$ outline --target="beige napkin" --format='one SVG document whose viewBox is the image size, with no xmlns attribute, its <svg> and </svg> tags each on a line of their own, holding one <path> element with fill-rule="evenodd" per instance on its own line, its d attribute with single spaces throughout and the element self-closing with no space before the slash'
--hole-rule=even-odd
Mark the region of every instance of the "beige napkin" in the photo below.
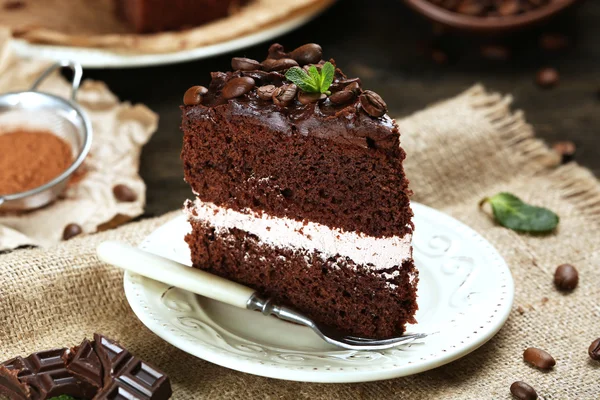
<svg viewBox="0 0 600 400">
<path fill-rule="evenodd" d="M 114 230 L 73 240 L 49 250 L 22 250 L 0 257 L 0 359 L 54 346 L 73 344 L 97 330 L 121 341 L 132 351 L 164 369 L 172 377 L 175 400 L 224 399 L 405 399 L 416 400 L 447 399 L 510 399 L 509 387 L 516 379 L 528 382 L 547 400 L 592 400 L 600 398 L 600 363 L 588 359 L 587 348 L 600 334 L 600 186 L 589 171 L 575 164 L 550 168 L 555 157 L 533 134 L 520 112 L 510 113 L 510 98 L 486 93 L 482 87 L 475 87 L 460 96 L 399 121 L 407 154 L 406 169 L 415 193 L 414 199 L 448 213 L 471 226 L 493 243 L 508 262 L 515 280 L 516 296 L 513 310 L 504 328 L 489 342 L 471 354 L 443 367 L 410 377 L 359 384 L 317 384 L 290 382 L 259 377 L 223 368 L 186 354 L 161 340 L 142 325 L 130 310 L 123 293 L 121 272 L 98 262 L 93 250 L 100 241 L 111 239 L 137 244 L 148 234 L 180 212 Z M 560 215 L 561 221 L 557 232 L 547 237 L 519 234 L 496 225 L 489 216 L 478 209 L 478 200 L 502 190 L 512 192 L 533 203 L 549 207 Z M 580 271 L 580 285 L 572 294 L 562 294 L 552 286 L 555 266 L 566 262 L 573 263 Z M 522 361 L 523 350 L 530 346 L 545 348 L 556 358 L 557 366 L 551 372 L 540 372 Z M 420 291 L 431 290 L 421 285 Z"/>
<path fill-rule="evenodd" d="M 140 150 L 157 128 L 158 116 L 144 106 L 120 102 L 102 82 L 84 81 L 76 99 L 90 117 L 94 133 L 92 149 L 83 166 L 84 175 L 82 179 L 69 187 L 62 198 L 50 205 L 36 211 L 21 213 L 8 213 L 0 211 L 0 251 L 23 245 L 35 245 L 48 246 L 60 241 L 65 225 L 72 223 L 80 224 L 85 232 L 95 232 L 101 225 L 123 222 L 142 214 L 145 201 L 145 185 L 138 173 Z M 28 90 L 33 82 L 48 65 L 45 61 L 24 60 L 13 56 L 7 43 L 8 33 L 0 30 L 0 93 Z M 40 90 L 68 98 L 71 89 L 69 84 L 57 73 L 42 84 Z M 115 184 L 126 184 L 138 194 L 135 202 L 119 202 L 113 197 L 112 189 Z"/>
</svg>

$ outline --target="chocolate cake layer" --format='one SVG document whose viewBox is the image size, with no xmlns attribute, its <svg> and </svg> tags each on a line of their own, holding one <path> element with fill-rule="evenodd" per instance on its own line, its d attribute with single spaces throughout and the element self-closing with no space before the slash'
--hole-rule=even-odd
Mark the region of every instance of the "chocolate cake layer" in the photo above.
<svg viewBox="0 0 600 400">
<path fill-rule="evenodd" d="M 191 217 L 192 232 L 185 237 L 190 247 L 194 266 L 253 288 L 280 303 L 297 309 L 316 321 L 358 336 L 383 338 L 403 334 L 406 323 L 414 323 L 414 314 L 417 308 L 416 299 L 416 287 L 418 280 L 418 273 L 409 254 L 406 260 L 390 268 L 380 269 L 371 264 L 357 264 L 349 257 L 339 254 L 332 256 L 316 250 L 287 246 L 275 246 L 259 236 L 237 228 L 226 229 L 221 226 L 216 227 L 208 221 Z"/>
<path fill-rule="evenodd" d="M 287 105 L 264 97 L 264 88 L 289 86 L 284 70 L 266 72 L 268 61 L 291 60 L 279 45 L 272 45 L 269 58 L 261 64 L 234 60 L 233 64 L 245 69 L 227 73 L 214 73 L 209 87 L 199 98 L 198 104 L 183 107 L 184 142 L 182 156 L 186 180 L 200 199 L 238 210 L 263 210 L 275 216 L 314 221 L 351 231 L 356 231 L 375 236 L 403 235 L 412 229 L 408 183 L 401 164 L 406 155 L 400 147 L 399 131 L 394 121 L 385 114 L 373 118 L 372 100 L 383 101 L 375 94 L 361 89 L 359 79 L 349 79 L 337 68 L 329 97 L 323 95 L 319 101 L 306 101 L 301 93 Z M 322 60 L 316 65 L 323 66 Z"/>
<path fill-rule="evenodd" d="M 234 9 L 248 0 L 114 0 L 117 13 L 122 17 L 139 33 L 146 33 L 187 28 L 200 25 L 213 20 L 225 17 Z"/>
</svg>

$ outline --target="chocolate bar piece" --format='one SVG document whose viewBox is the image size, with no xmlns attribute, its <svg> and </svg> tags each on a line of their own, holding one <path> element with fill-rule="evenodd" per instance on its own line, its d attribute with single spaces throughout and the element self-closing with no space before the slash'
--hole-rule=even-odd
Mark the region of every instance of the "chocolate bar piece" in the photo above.
<svg viewBox="0 0 600 400">
<path fill-rule="evenodd" d="M 4 396 L 11 400 L 45 400 L 62 395 L 67 395 L 80 400 L 168 400 L 172 394 L 169 378 L 165 374 L 134 356 L 118 343 L 96 333 L 92 342 L 86 339 L 80 345 L 69 350 L 64 348 L 33 353 L 26 358 L 17 357 L 0 364 L 0 398 Z"/>
</svg>

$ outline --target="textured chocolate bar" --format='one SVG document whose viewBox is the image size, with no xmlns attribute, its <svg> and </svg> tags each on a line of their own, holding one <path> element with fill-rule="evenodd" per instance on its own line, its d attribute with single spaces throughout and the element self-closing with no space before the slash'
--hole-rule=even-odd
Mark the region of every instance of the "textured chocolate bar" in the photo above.
<svg viewBox="0 0 600 400">
<path fill-rule="evenodd" d="M 78 346 L 71 349 L 56 349 L 35 353 L 25 358 L 17 357 L 0 364 L 0 396 L 6 396 L 11 400 L 45 400 L 62 395 L 68 395 L 81 400 L 168 400 L 172 393 L 169 378 L 163 373 L 133 355 L 119 344 L 99 334 L 94 334 L 94 343 L 86 339 Z"/>
</svg>

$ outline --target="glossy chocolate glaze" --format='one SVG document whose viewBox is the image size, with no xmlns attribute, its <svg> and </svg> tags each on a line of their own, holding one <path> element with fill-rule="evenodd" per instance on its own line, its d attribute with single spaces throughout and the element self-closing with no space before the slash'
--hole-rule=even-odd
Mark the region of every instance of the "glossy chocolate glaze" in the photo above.
<svg viewBox="0 0 600 400">
<path fill-rule="evenodd" d="M 194 115 L 198 118 L 209 118 L 215 112 L 228 116 L 246 116 L 259 119 L 261 124 L 266 124 L 273 130 L 278 132 L 312 136 L 361 147 L 377 149 L 391 156 L 403 156 L 399 146 L 400 142 L 399 134 L 396 124 L 387 114 L 377 118 L 371 116 L 362 108 L 358 92 L 351 101 L 345 104 L 335 105 L 328 99 L 303 105 L 296 97 L 289 106 L 283 107 L 276 105 L 270 100 L 261 100 L 256 92 L 260 86 L 291 84 L 285 77 L 285 71 L 268 72 L 261 70 L 230 72 L 213 72 L 207 94 L 203 96 L 201 104 L 187 107 L 185 111 L 188 115 Z M 246 94 L 226 101 L 222 94 L 222 90 L 226 83 L 241 76 L 254 78 L 255 87 Z M 360 85 L 359 78 L 348 79 L 340 69 L 336 68 L 334 81 L 329 90 L 334 93 L 342 90 L 355 81 Z M 288 55 L 280 45 L 274 44 L 269 51 L 269 57 L 273 59 L 283 58 Z M 316 65 L 323 65 L 323 60 Z M 336 61 L 330 60 L 334 66 Z"/>
</svg>

